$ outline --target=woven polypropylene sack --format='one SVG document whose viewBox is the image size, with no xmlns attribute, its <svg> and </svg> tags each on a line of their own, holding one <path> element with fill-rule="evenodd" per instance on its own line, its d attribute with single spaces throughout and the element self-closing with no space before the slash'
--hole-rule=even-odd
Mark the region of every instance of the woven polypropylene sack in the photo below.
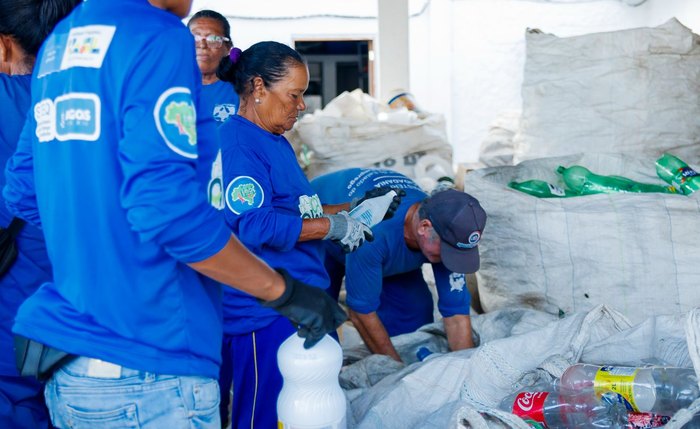
<svg viewBox="0 0 700 429">
<path fill-rule="evenodd" d="M 522 91 L 523 104 L 520 128 L 515 137 L 515 163 L 527 159 L 566 155 L 578 152 L 633 152 L 648 151 L 656 155 L 668 150 L 685 157 L 700 155 L 700 73 L 700 43 L 698 37 L 674 18 L 659 27 L 633 29 L 563 38 L 537 31 L 528 31 L 526 35 L 526 58 Z"/>
<path fill-rule="evenodd" d="M 489 217 L 480 245 L 481 267 L 477 273 L 478 287 L 482 307 L 487 311 L 510 306 L 523 306 L 547 311 L 554 314 L 587 311 L 599 304 L 605 304 L 637 323 L 649 316 L 687 311 L 700 303 L 700 288 L 692 286 L 700 283 L 700 255 L 695 234 L 700 216 L 700 198 L 674 194 L 601 194 L 578 197 L 541 199 L 509 188 L 508 182 L 539 179 L 564 186 L 555 172 L 558 166 L 581 165 L 598 174 L 624 176 L 641 182 L 662 183 L 655 175 L 654 158 L 617 154 L 587 154 L 527 161 L 515 166 L 490 168 L 472 171 L 465 176 L 465 191 L 478 199 Z"/>
</svg>

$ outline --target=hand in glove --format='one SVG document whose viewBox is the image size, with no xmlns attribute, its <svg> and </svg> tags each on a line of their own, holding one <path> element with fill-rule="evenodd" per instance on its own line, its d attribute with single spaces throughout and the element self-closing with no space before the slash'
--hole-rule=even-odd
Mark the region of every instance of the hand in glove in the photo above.
<svg viewBox="0 0 700 429">
<path fill-rule="evenodd" d="M 366 192 L 363 197 L 351 201 L 350 206 L 350 211 L 366 200 L 383 196 L 393 190 L 397 195 L 393 199 L 382 220 L 390 219 L 398 208 L 401 202 L 401 198 L 405 196 L 406 194 L 405 190 L 397 188 L 383 187 L 376 187 Z"/>
<path fill-rule="evenodd" d="M 298 329 L 298 334 L 305 339 L 304 348 L 310 348 L 323 338 L 325 334 L 332 332 L 347 319 L 347 315 L 331 296 L 321 289 L 310 286 L 291 277 L 286 270 L 276 269 L 284 279 L 286 288 L 280 297 L 272 301 L 260 301 L 262 305 L 273 309 L 290 320 Z"/>
<path fill-rule="evenodd" d="M 371 242 L 374 238 L 371 229 L 361 222 L 350 217 L 347 212 L 342 211 L 337 214 L 324 216 L 330 220 L 330 227 L 328 232 L 324 239 L 328 239 L 332 240 L 340 245 L 345 253 L 349 253 L 357 249 L 366 240 Z"/>
</svg>

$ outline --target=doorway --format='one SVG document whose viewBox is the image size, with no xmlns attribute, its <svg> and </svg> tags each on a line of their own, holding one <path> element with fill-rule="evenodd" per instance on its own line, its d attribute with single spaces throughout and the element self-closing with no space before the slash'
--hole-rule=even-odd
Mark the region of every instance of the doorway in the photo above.
<svg viewBox="0 0 700 429">
<path fill-rule="evenodd" d="M 372 40 L 296 40 L 295 49 L 302 54 L 308 63 L 310 76 L 309 87 L 304 96 L 307 106 L 306 113 L 311 113 L 316 109 L 322 108 L 335 97 L 345 91 L 352 91 L 359 88 L 364 92 L 373 95 L 373 81 Z"/>
</svg>

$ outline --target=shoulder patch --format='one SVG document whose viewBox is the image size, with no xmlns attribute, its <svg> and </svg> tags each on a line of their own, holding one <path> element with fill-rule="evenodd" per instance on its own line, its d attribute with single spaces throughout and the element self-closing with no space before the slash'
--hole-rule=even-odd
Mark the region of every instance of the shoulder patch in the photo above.
<svg viewBox="0 0 700 429">
<path fill-rule="evenodd" d="M 450 292 L 454 291 L 461 292 L 463 291 L 466 285 L 466 279 L 464 274 L 458 273 L 451 273 L 449 277 L 450 288 Z"/>
<path fill-rule="evenodd" d="M 154 111 L 154 117 L 157 128 L 160 134 L 170 149 L 182 156 L 193 159 L 197 158 L 197 146 L 196 113 L 190 90 L 184 87 L 173 87 L 163 92 L 158 99 Z"/>
<path fill-rule="evenodd" d="M 235 115 L 236 111 L 236 105 L 227 103 L 222 104 L 215 104 L 213 112 L 213 116 L 216 121 L 222 123 L 229 119 L 229 117 Z"/>
<path fill-rule="evenodd" d="M 256 180 L 248 176 L 238 176 L 229 183 L 226 189 L 226 206 L 234 213 L 239 215 L 246 211 L 260 207 L 264 201 L 264 192 L 262 188 Z"/>
</svg>

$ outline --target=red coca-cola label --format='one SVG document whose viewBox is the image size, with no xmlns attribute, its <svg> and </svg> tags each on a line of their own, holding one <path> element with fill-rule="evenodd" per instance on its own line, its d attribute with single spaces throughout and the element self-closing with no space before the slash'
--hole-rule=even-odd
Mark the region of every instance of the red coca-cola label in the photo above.
<svg viewBox="0 0 700 429">
<path fill-rule="evenodd" d="M 537 422 L 544 423 L 543 405 L 549 393 L 550 392 L 520 392 L 515 399 L 513 405 L 512 413 L 524 419 L 532 420 Z"/>
<path fill-rule="evenodd" d="M 628 420 L 627 429 L 647 429 L 661 427 L 666 425 L 670 419 L 670 416 L 665 416 L 652 413 L 632 412 L 628 414 Z"/>
</svg>

